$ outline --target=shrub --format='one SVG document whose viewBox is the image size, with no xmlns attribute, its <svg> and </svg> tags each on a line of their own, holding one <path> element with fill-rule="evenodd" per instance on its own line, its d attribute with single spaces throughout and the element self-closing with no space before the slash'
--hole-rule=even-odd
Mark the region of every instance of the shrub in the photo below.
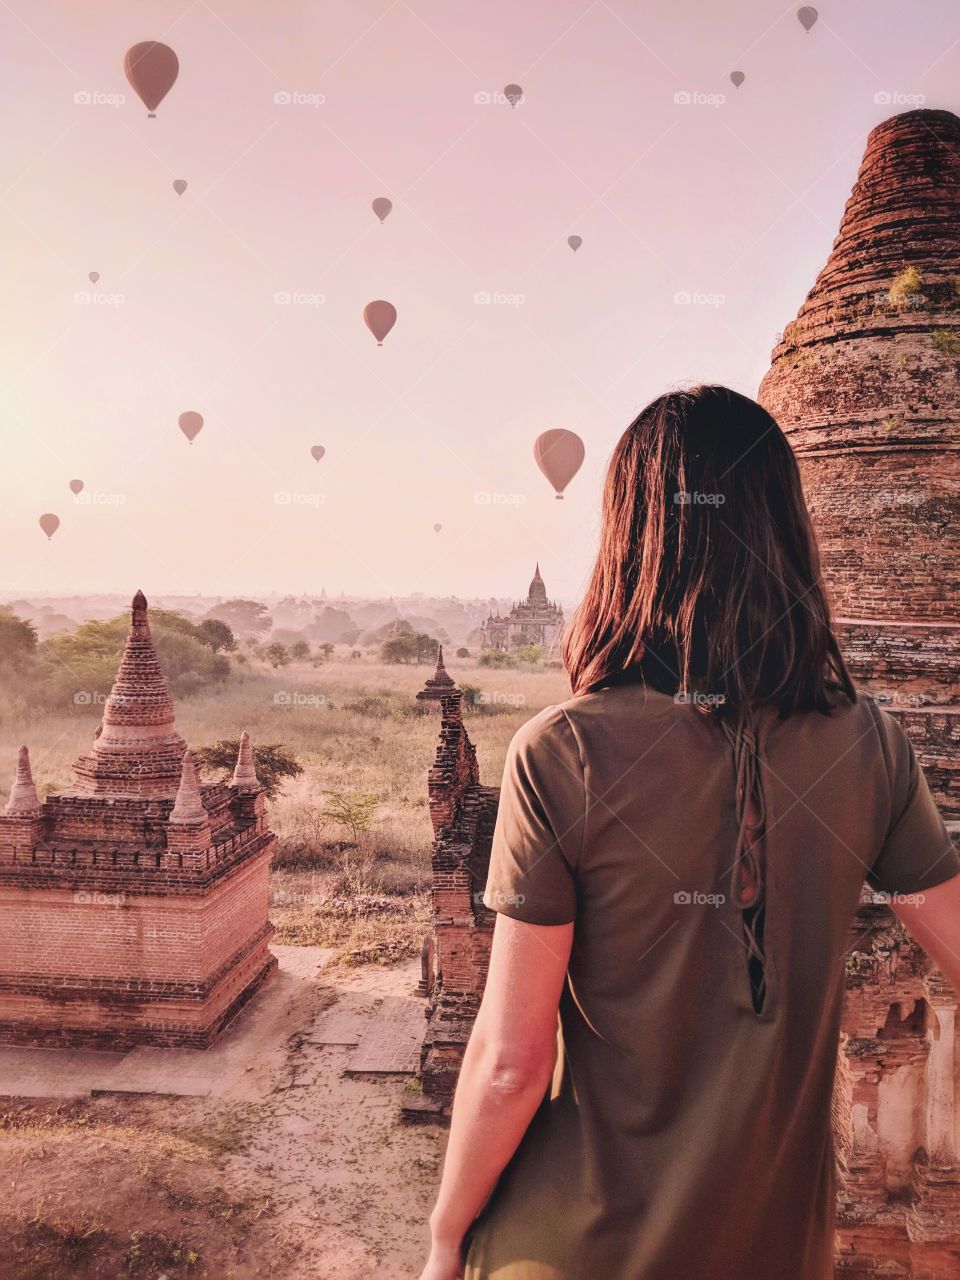
<svg viewBox="0 0 960 1280">
<path fill-rule="evenodd" d="M 901 306 L 917 301 L 919 293 L 923 283 L 922 277 L 916 267 L 909 267 L 902 271 L 892 283 L 888 292 L 888 298 L 891 305 L 896 306 Z"/>
</svg>

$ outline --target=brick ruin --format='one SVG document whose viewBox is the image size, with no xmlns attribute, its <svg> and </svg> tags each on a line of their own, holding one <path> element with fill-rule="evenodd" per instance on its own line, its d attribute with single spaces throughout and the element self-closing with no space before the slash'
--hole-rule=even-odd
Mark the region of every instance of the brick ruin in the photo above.
<svg viewBox="0 0 960 1280">
<path fill-rule="evenodd" d="M 495 915 L 481 900 L 486 879 L 500 788 L 481 786 L 475 750 L 462 720 L 461 691 L 454 685 L 440 697 L 440 736 L 434 763 L 428 774 L 429 809 L 434 835 L 431 858 L 433 919 L 431 936 L 425 941 L 420 993 L 427 997 L 427 1028 L 421 1052 L 420 1078 L 421 1094 L 406 1094 L 401 1112 L 407 1120 L 446 1120 L 465 1048 L 480 1001 L 488 967 Z"/>
<path fill-rule="evenodd" d="M 480 627 L 480 648 L 506 650 L 525 645 L 540 645 L 552 655 L 556 653 L 564 625 L 562 608 L 556 602 L 548 600 L 546 588 L 537 563 L 525 600 L 516 602 L 506 616 L 490 614 Z"/>
<path fill-rule="evenodd" d="M 948 823 L 960 820 L 960 736 L 956 676 L 960 634 L 955 604 L 960 576 L 957 445 L 960 396 L 960 120 L 946 112 L 922 111 L 896 117 L 874 129 L 831 256 L 795 321 L 778 344 L 759 398 L 784 427 L 797 454 L 817 527 L 846 655 L 856 678 L 905 724 Z M 960 1274 L 960 1051 L 956 995 L 898 924 L 886 904 L 865 891 L 851 940 L 834 1112 L 839 1178 L 837 1280 L 947 1280 Z M 481 903 L 499 792 L 480 784 L 475 752 L 462 721 L 459 692 L 443 687 L 440 741 L 427 784 L 433 825 L 433 932 L 423 952 L 428 1025 L 421 1058 L 421 1094 L 405 1102 L 407 1119 L 447 1119 L 462 1055 L 485 981 L 495 914 Z"/>
<path fill-rule="evenodd" d="M 268 946 L 269 865 L 274 838 L 266 823 L 264 794 L 256 775 L 249 738 L 243 734 L 232 782 L 200 782 L 193 757 L 175 728 L 174 710 L 150 635 L 146 598 L 138 591 L 123 658 L 92 749 L 74 762 L 74 788 L 40 801 L 31 774 L 27 747 L 21 748 L 16 778 L 0 823 L 0 1042 L 49 1046 L 81 1046 L 121 1050 L 141 1044 L 206 1047 L 277 966 Z"/>
<path fill-rule="evenodd" d="M 778 343 L 758 397 L 784 428 L 798 459 L 819 538 L 844 652 L 857 681 L 899 718 L 910 736 L 945 819 L 955 830 L 960 814 L 960 707 L 958 703 L 960 532 L 960 119 L 948 112 L 925 110 L 896 116 L 873 129 L 830 256 L 798 313 Z M 954 993 L 898 925 L 888 907 L 864 894 L 848 965 L 848 991 L 839 1077 L 843 1185 L 840 1196 L 840 1277 L 960 1275 L 960 1054 Z"/>
</svg>

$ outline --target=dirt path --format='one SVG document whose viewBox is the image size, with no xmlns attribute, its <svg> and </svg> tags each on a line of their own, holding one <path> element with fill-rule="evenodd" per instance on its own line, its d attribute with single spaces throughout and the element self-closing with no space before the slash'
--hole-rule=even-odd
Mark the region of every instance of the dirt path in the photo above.
<svg viewBox="0 0 960 1280">
<path fill-rule="evenodd" d="M 407 1126 L 397 1123 L 404 1078 L 343 1075 L 352 1051 L 348 1046 L 319 1043 L 323 1016 L 342 1009 L 351 1018 L 371 1017 L 385 995 L 409 996 L 419 972 L 416 963 L 394 967 L 353 970 L 326 964 L 310 982 L 308 992 L 283 993 L 283 1008 L 254 1011 L 225 1055 L 232 1067 L 219 1092 L 190 1096 L 151 1093 L 69 1097 L 59 1096 L 8 1101 L 0 1105 L 0 1184 L 8 1192 L 0 1206 L 0 1235 L 12 1243 L 0 1265 L 0 1280 L 178 1279 L 242 1280 L 276 1276 L 291 1280 L 352 1280 L 416 1277 L 424 1255 L 427 1218 L 439 1172 L 444 1132 L 432 1126 Z M 279 1028 L 285 1033 L 281 1051 L 266 1033 Z M 251 1027 L 264 1033 L 262 1052 L 251 1042 Z M 159 1086 L 157 1060 L 149 1061 L 151 1082 Z"/>
</svg>

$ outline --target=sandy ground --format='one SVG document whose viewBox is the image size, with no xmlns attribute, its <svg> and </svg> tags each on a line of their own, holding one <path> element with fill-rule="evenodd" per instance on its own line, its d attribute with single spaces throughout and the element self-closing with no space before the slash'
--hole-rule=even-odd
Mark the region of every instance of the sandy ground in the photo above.
<svg viewBox="0 0 960 1280">
<path fill-rule="evenodd" d="M 353 1050 L 348 1045 L 320 1043 L 332 1016 L 347 1024 L 371 1018 L 384 995 L 409 996 L 420 973 L 417 963 L 349 970 L 313 949 L 284 948 L 294 959 L 229 1029 L 213 1057 L 182 1051 L 137 1051 L 129 1055 L 72 1055 L 46 1050 L 33 1070 L 21 1051 L 0 1050 L 0 1089 L 21 1093 L 0 1103 L 0 1238 L 7 1240 L 0 1263 L 1 1280 L 90 1280 L 94 1277 L 241 1280 L 275 1276 L 298 1280 L 361 1280 L 366 1277 L 415 1278 L 425 1253 L 427 1217 L 439 1172 L 445 1132 L 433 1126 L 405 1126 L 397 1122 L 404 1077 L 343 1075 Z M 20 1072 L 20 1091 L 7 1089 L 14 1067 Z"/>
</svg>

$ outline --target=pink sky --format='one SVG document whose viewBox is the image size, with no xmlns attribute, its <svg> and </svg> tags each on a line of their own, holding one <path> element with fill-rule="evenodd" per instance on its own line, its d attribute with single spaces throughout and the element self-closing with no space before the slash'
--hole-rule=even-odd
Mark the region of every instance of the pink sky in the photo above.
<svg viewBox="0 0 960 1280">
<path fill-rule="evenodd" d="M 823 0 L 818 25 L 805 34 L 793 4 L 618 0 L 366 0 L 205 3 L 13 1 L 0 9 L 0 37 L 5 50 L 2 227 L 6 331 L 0 349 L 0 418 L 6 441 L 0 524 L 5 566 L 0 591 L 295 592 L 520 594 L 539 558 L 551 595 L 576 599 L 593 551 L 601 472 L 617 435 L 646 400 L 676 383 L 715 379 L 754 395 L 778 330 L 792 317 L 829 250 L 870 126 L 911 105 L 960 108 L 960 12 L 951 0 L 906 7 L 900 0 Z M 180 78 L 152 120 L 123 77 L 124 50 L 148 38 L 166 41 L 180 56 Z M 585 439 L 587 460 L 560 503 L 535 467 L 531 444 L 547 427 L 573 428 Z M 380 350 L 362 323 L 362 306 L 377 297 L 394 302 L 400 319 Z M 473 100 L 512 81 L 524 86 L 520 107 Z M 177 416 L 192 408 L 206 421 L 193 446 L 177 430 Z M 36 523 L 41 512 L 56 512 L 63 523 L 49 543 Z M 519 305 L 474 303 L 481 292 L 523 297 Z M 382 226 L 369 207 L 382 194 L 395 204 Z M 283 93 L 324 96 L 321 104 L 274 102 Z M 280 291 L 324 301 L 276 305 Z M 86 501 L 73 501 L 69 479 L 84 479 Z M 675 103 L 678 91 L 724 102 Z M 570 233 L 584 237 L 576 256 L 565 244 Z M 678 306 L 680 290 L 708 300 Z"/>
</svg>

